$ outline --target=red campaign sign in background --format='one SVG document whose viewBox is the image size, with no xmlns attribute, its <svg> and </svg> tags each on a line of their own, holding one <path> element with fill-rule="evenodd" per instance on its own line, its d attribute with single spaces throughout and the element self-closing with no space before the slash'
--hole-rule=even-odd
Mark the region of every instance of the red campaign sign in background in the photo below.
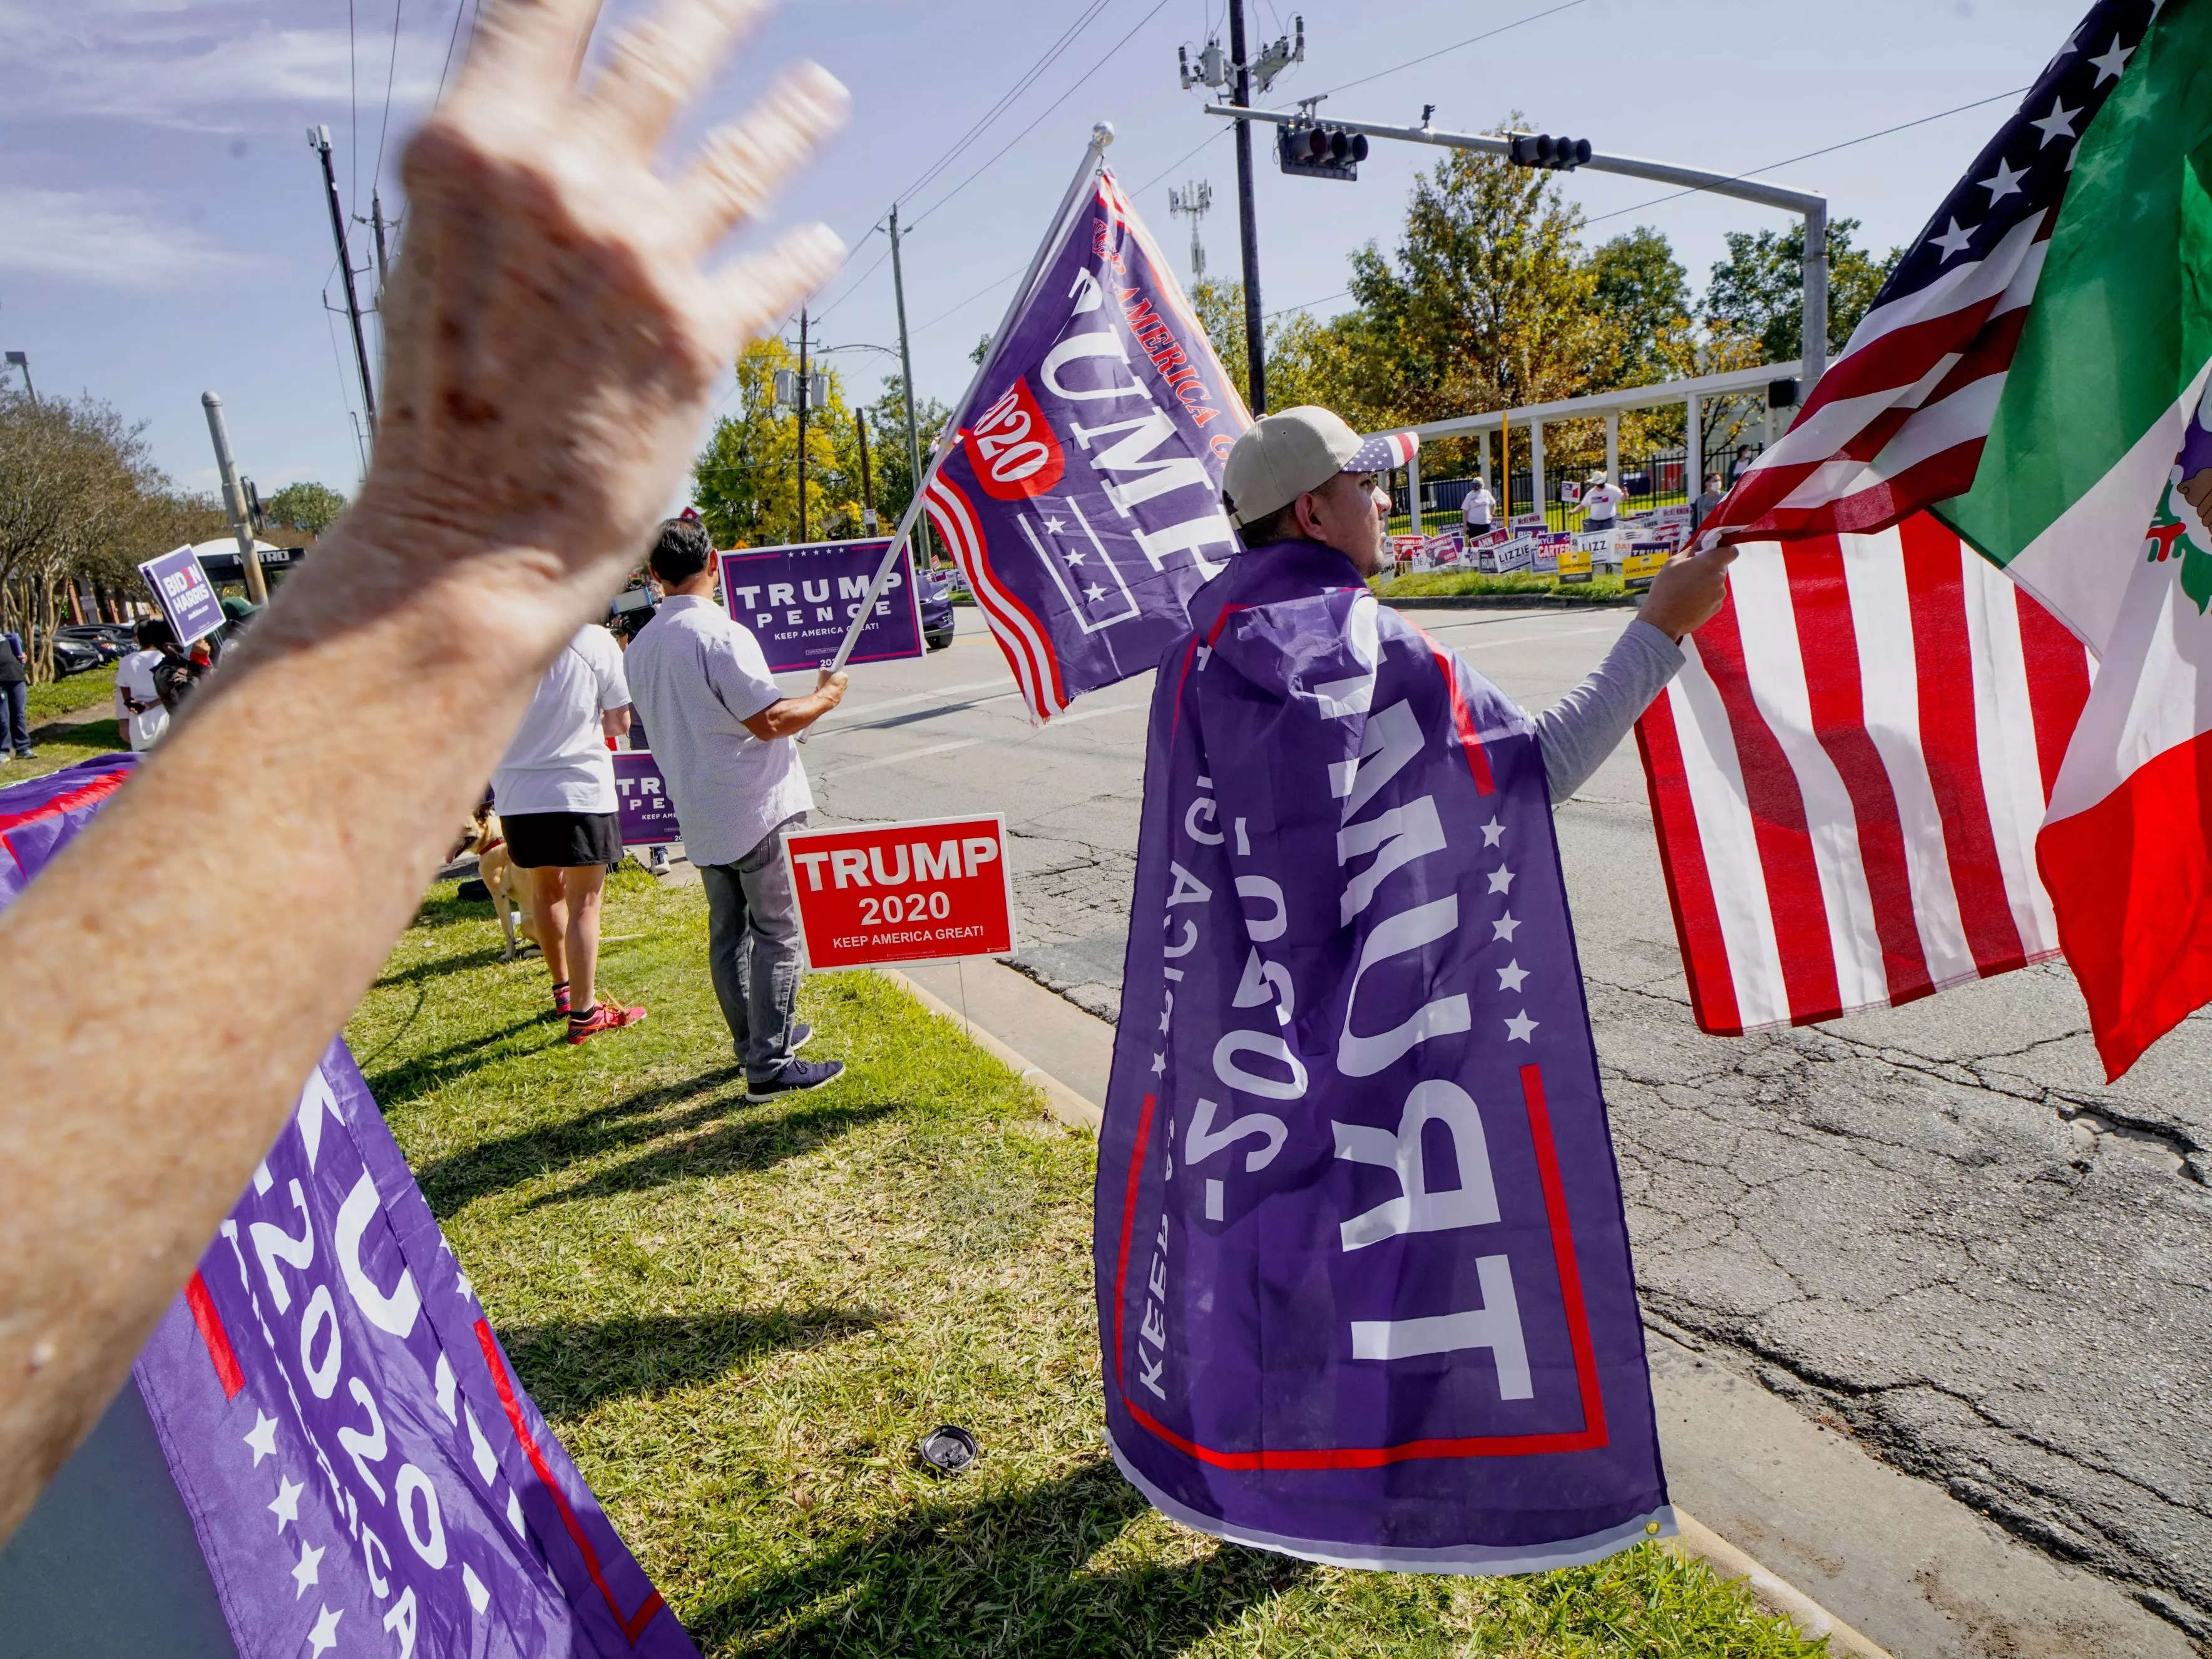
<svg viewBox="0 0 2212 1659">
<path fill-rule="evenodd" d="M 994 815 L 797 832 L 786 838 L 786 852 L 797 896 L 808 963 L 817 970 L 928 959 L 1003 954 L 1013 949 L 1012 906 L 1003 817 Z"/>
</svg>

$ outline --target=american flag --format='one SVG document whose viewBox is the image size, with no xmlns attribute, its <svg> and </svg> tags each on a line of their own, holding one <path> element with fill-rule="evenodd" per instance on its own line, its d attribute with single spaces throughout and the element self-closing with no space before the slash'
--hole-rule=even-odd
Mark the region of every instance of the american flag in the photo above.
<svg viewBox="0 0 2212 1659">
<path fill-rule="evenodd" d="M 1700 530 L 1700 545 L 1881 529 L 1929 504 L 1964 492 L 1971 484 L 2028 313 L 2080 139 L 2111 94 L 2164 0 L 2103 0 L 2094 7 L 1921 232 L 1785 434 L 1744 474 Z"/>
<path fill-rule="evenodd" d="M 2036 873 L 2035 845 L 2054 779 L 2091 684 L 2092 661 L 2083 646 L 2034 600 L 1926 514 L 1874 534 L 1815 537 L 1742 548 L 1723 611 L 1686 642 L 1686 665 L 1638 723 L 1638 738 L 1697 1022 L 1709 1032 L 1734 1034 L 1892 1006 L 2058 953 L 2052 907 Z"/>
</svg>

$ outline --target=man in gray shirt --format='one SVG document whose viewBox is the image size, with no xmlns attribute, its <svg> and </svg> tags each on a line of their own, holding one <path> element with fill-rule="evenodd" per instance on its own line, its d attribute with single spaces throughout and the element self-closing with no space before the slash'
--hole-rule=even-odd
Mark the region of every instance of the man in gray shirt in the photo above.
<svg viewBox="0 0 2212 1659">
<path fill-rule="evenodd" d="M 811 696 L 787 699 L 775 684 L 757 638 L 713 600 L 715 562 L 706 532 L 695 520 L 669 520 L 661 526 L 649 566 L 666 594 L 658 614 L 635 637 L 624 657 L 626 678 L 678 818 L 687 857 L 700 870 L 710 907 L 710 968 L 717 997 L 748 1080 L 747 1099 L 757 1103 L 828 1083 L 842 1073 L 842 1062 L 800 1060 L 796 1052 L 812 1033 L 794 1018 L 803 963 L 795 899 L 782 844 L 786 831 L 803 824 L 812 801 L 793 738 L 841 701 L 848 677 L 823 672 Z"/>
<path fill-rule="evenodd" d="M 1292 540 L 1318 543 L 1342 553 L 1358 576 L 1373 576 L 1388 560 L 1387 517 L 1390 501 L 1377 476 L 1400 463 L 1390 436 L 1362 441 L 1338 416 L 1317 406 L 1301 406 L 1263 417 L 1237 439 L 1224 464 L 1223 500 L 1249 557 L 1265 557 L 1270 546 Z M 1553 802 L 1564 801 L 1591 775 L 1681 665 L 1680 640 L 1717 613 L 1725 593 L 1725 573 L 1733 549 L 1678 556 L 1655 577 L 1637 619 L 1630 623 L 1601 663 L 1552 708 L 1534 717 Z"/>
</svg>

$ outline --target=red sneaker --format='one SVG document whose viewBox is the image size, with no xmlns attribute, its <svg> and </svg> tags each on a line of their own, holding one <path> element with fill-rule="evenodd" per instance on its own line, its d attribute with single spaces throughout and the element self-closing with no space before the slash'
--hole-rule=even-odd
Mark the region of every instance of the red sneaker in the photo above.
<svg viewBox="0 0 2212 1659">
<path fill-rule="evenodd" d="M 623 1007 L 600 1001 L 583 1015 L 570 1012 L 567 1040 L 572 1045 L 580 1044 L 600 1032 L 638 1024 L 645 1019 L 647 1012 L 641 1006 Z"/>
<path fill-rule="evenodd" d="M 551 994 L 557 1012 L 565 1015 L 571 1012 L 570 987 L 568 981 L 562 981 L 553 986 Z"/>
</svg>

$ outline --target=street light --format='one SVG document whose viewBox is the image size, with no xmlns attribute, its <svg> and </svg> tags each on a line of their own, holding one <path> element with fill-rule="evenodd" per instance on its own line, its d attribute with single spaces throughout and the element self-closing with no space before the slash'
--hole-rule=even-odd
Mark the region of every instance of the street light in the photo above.
<svg viewBox="0 0 2212 1659">
<path fill-rule="evenodd" d="M 1489 137 L 1333 119 L 1327 124 L 1333 132 L 1364 135 L 1488 154 L 1517 165 L 1559 168 L 1587 167 L 1743 199 L 1801 215 L 1804 220 L 1803 296 L 1802 371 L 1806 395 L 1819 380 L 1826 364 L 1827 259 L 1826 250 L 1827 203 L 1826 198 L 1748 179 L 1591 150 L 1586 139 L 1547 141 L 1548 135 L 1521 133 Z M 1208 103 L 1204 112 L 1238 122 L 1268 121 L 1286 128 L 1312 127 L 1310 112 L 1270 111 Z"/>
<path fill-rule="evenodd" d="M 39 402 L 32 380 L 27 354 L 20 350 L 8 350 L 5 354 L 5 362 L 7 366 L 21 369 L 27 390 L 35 407 Z"/>
</svg>

